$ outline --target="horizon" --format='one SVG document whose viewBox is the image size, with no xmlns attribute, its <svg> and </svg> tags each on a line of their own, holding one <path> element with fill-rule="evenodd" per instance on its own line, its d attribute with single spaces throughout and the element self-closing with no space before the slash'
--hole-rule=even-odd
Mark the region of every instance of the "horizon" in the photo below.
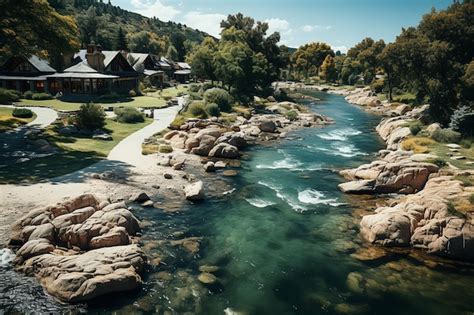
<svg viewBox="0 0 474 315">
<path fill-rule="evenodd" d="M 296 48 L 306 43 L 319 41 L 328 43 L 335 51 L 339 50 L 344 53 L 367 36 L 376 40 L 382 39 L 386 42 L 392 42 L 403 28 L 417 25 L 424 14 L 428 13 L 433 8 L 440 10 L 445 8 L 453 2 L 449 0 L 425 0 L 413 1 L 405 0 L 380 3 L 374 0 L 351 1 L 339 0 L 334 1 L 320 0 L 300 0 L 291 3 L 279 0 L 270 2 L 272 10 L 267 10 L 270 4 L 267 0 L 256 2 L 246 0 L 242 1 L 231 0 L 226 2 L 211 0 L 202 1 L 192 0 L 185 1 L 171 0 L 111 0 L 112 4 L 133 12 L 149 17 L 156 17 L 166 22 L 171 21 L 185 24 L 190 27 L 206 32 L 218 38 L 220 31 L 220 22 L 230 14 L 242 13 L 259 21 L 268 22 L 270 32 L 278 31 L 281 36 L 280 44 Z"/>
</svg>

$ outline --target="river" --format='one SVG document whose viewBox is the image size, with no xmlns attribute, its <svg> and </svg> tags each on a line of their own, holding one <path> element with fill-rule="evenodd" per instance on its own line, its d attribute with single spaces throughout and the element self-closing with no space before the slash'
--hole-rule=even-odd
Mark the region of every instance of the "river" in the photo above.
<svg viewBox="0 0 474 315">
<path fill-rule="evenodd" d="M 347 103 L 341 96 L 312 92 L 321 102 L 302 101 L 314 111 L 332 117 L 337 123 L 320 129 L 308 128 L 290 133 L 287 139 L 261 146 L 254 146 L 248 150 L 236 177 L 222 179 L 230 188 L 228 194 L 173 212 L 137 208 L 134 213 L 146 223 L 142 239 L 146 252 L 156 264 L 148 269 L 141 292 L 120 294 L 100 299 L 87 307 L 90 313 L 153 314 L 258 314 L 331 314 L 350 313 L 379 314 L 455 314 L 474 311 L 474 275 L 470 270 L 432 269 L 404 256 L 370 263 L 360 261 L 351 256 L 364 242 L 358 237 L 358 199 L 342 194 L 336 186 L 343 181 L 336 170 L 356 166 L 370 161 L 383 144 L 373 129 L 381 119 Z M 219 283 L 206 288 L 196 280 L 201 265 L 217 266 Z M 191 253 L 180 246 L 172 246 L 164 239 L 176 239 L 184 237 L 202 237 L 199 252 Z"/>
</svg>

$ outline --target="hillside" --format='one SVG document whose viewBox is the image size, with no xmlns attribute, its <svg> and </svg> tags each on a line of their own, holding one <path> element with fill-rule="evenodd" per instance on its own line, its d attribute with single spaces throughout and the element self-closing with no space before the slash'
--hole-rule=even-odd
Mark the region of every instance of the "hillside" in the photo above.
<svg viewBox="0 0 474 315">
<path fill-rule="evenodd" d="M 105 3 L 101 0 L 48 0 L 51 6 L 64 15 L 70 15 L 75 17 L 80 31 L 81 43 L 84 45 L 93 40 L 102 45 L 105 50 L 119 49 L 118 44 L 119 29 L 122 28 L 124 35 L 129 36 L 144 31 L 152 32 L 160 37 L 168 38 L 167 45 L 172 44 L 178 52 L 180 58 L 185 54 L 186 46 L 188 47 L 193 43 L 200 43 L 207 34 L 207 33 L 194 29 L 180 23 L 168 22 L 164 22 L 156 18 L 148 18 L 136 13 L 131 12 L 109 3 Z"/>
</svg>

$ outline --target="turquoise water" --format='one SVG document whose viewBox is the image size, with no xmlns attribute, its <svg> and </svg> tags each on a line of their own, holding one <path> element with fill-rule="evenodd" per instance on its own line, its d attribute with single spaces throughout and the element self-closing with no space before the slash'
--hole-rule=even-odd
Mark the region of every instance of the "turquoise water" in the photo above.
<svg viewBox="0 0 474 315">
<path fill-rule="evenodd" d="M 314 111 L 332 117 L 337 123 L 320 129 L 310 128 L 292 132 L 287 139 L 262 146 L 254 146 L 248 150 L 236 177 L 224 177 L 218 174 L 208 176 L 217 188 L 208 192 L 209 198 L 203 203 L 181 206 L 180 202 L 164 204 L 162 209 L 147 209 L 137 208 L 133 211 L 145 225 L 141 241 L 152 265 L 145 275 L 145 284 L 139 292 L 117 294 L 99 299 L 85 308 L 91 313 L 140 314 L 200 314 L 204 315 L 225 314 L 396 314 L 465 314 L 474 312 L 474 276 L 471 270 L 438 268 L 430 269 L 413 259 L 400 255 L 369 263 L 360 261 L 351 256 L 365 244 L 358 236 L 359 212 L 373 209 L 373 202 L 367 203 L 370 209 L 357 203 L 359 199 L 340 193 L 336 185 L 342 182 L 337 170 L 369 162 L 383 145 L 373 129 L 380 119 L 346 103 L 342 97 L 323 93 L 313 93 L 322 100 L 316 104 L 306 103 Z M 216 274 L 220 283 L 207 287 L 198 282 L 199 266 L 208 264 L 220 267 Z M 169 241 L 197 236 L 189 242 L 191 250 L 200 241 L 200 251 L 191 251 Z"/>
<path fill-rule="evenodd" d="M 337 186 L 342 180 L 336 171 L 370 161 L 383 144 L 374 131 L 379 118 L 345 102 L 342 97 L 323 93 L 313 93 L 322 100 L 316 104 L 305 102 L 314 111 L 332 117 L 337 123 L 320 129 L 304 129 L 291 133 L 286 140 L 251 148 L 243 161 L 237 177 L 224 179 L 219 175 L 215 175 L 231 193 L 219 198 L 211 198 L 200 204 L 188 205 L 178 213 L 165 214 L 161 212 L 150 214 L 149 210 L 138 211 L 137 215 L 143 220 L 150 221 L 142 239 L 150 257 L 159 257 L 163 264 L 151 269 L 143 292 L 114 305 L 111 309 L 126 312 L 170 314 L 321 314 L 354 313 L 375 314 L 453 314 L 474 311 L 474 278 L 470 270 L 432 270 L 411 259 L 397 256 L 379 262 L 365 263 L 350 256 L 364 244 L 359 238 L 356 200 L 339 192 Z M 158 240 L 175 238 L 177 232 L 188 237 L 202 237 L 199 254 L 191 254 L 183 249 Z M 206 288 L 197 281 L 198 267 L 205 264 L 218 266 L 220 270 L 216 274 L 220 284 Z M 111 310 L 109 305 L 101 310 Z"/>
</svg>

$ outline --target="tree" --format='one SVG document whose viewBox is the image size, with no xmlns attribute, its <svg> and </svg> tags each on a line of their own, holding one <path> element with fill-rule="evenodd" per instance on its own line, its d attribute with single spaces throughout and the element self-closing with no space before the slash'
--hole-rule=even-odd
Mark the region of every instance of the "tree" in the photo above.
<svg viewBox="0 0 474 315">
<path fill-rule="evenodd" d="M 334 59 L 331 55 L 327 55 L 323 62 L 321 66 L 321 70 L 320 75 L 322 78 L 329 82 L 335 82 L 337 78 L 337 76 L 335 64 Z"/>
<path fill-rule="evenodd" d="M 129 33 L 127 36 L 128 46 L 131 51 L 139 53 L 149 53 L 153 54 L 160 55 L 164 52 L 166 45 L 166 39 L 158 36 L 158 35 L 152 32 L 146 31 L 144 30 L 137 33 Z"/>
<path fill-rule="evenodd" d="M 173 32 L 170 37 L 170 42 L 172 47 L 173 46 L 174 47 L 177 53 L 177 57 L 172 60 L 178 61 L 182 61 L 185 59 L 186 53 L 186 48 L 184 43 L 186 39 L 185 35 L 181 32 Z"/>
<path fill-rule="evenodd" d="M 173 45 L 170 45 L 166 53 L 166 58 L 173 61 L 178 61 L 178 53 L 176 49 Z"/>
<path fill-rule="evenodd" d="M 389 101 L 393 101 L 393 91 L 394 87 L 398 85 L 399 81 L 400 71 L 400 65 L 401 61 L 400 58 L 400 54 L 398 48 L 395 44 L 388 44 L 384 49 L 379 55 L 378 57 L 381 66 L 384 70 L 386 76 L 384 82 L 386 86 L 387 93 L 387 97 Z"/>
<path fill-rule="evenodd" d="M 303 72 L 307 79 L 310 75 L 319 75 L 319 68 L 327 55 L 335 56 L 334 52 L 328 44 L 319 42 L 312 42 L 314 43 L 306 44 L 298 48 L 296 52 L 294 53 L 293 58 L 296 70 L 300 73 Z"/>
<path fill-rule="evenodd" d="M 55 11 L 46 0 L 3 0 L 0 5 L 2 16 L 0 20 L 0 59 L 14 55 L 27 55 L 36 54 L 46 57 L 54 51 L 60 54 L 69 54 L 79 49 L 78 30 L 75 20 L 69 16 L 64 16 Z"/>
<path fill-rule="evenodd" d="M 358 61 L 361 66 L 361 70 L 364 76 L 364 80 L 366 84 L 370 83 L 374 80 L 377 70 L 376 70 L 380 63 L 378 57 L 384 48 L 386 43 L 383 40 L 375 41 L 371 38 L 367 37 L 350 49 L 349 50 L 347 55 L 351 58 Z"/>
<path fill-rule="evenodd" d="M 122 28 L 123 27 L 119 27 L 116 40 L 115 49 L 120 50 L 128 51 L 128 47 L 127 43 L 126 36 Z"/>
<path fill-rule="evenodd" d="M 206 37 L 202 43 L 195 48 L 187 60 L 191 67 L 193 75 L 200 79 L 207 79 L 212 81 L 212 84 L 216 79 L 214 62 L 213 58 L 217 51 L 217 44 L 212 37 Z"/>
</svg>

